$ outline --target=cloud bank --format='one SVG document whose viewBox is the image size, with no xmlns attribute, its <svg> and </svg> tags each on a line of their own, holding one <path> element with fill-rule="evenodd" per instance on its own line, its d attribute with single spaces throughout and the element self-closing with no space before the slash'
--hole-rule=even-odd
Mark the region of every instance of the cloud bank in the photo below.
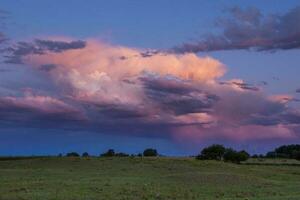
<svg viewBox="0 0 300 200">
<path fill-rule="evenodd" d="M 175 47 L 170 51 L 178 53 L 187 53 L 192 52 L 194 53 L 206 51 L 231 50 L 237 50 L 241 49 L 259 51 L 270 51 L 294 49 L 299 49 L 300 45 L 300 6 L 299 6 L 292 9 L 283 15 L 277 14 L 263 15 L 257 8 L 251 7 L 244 9 L 237 7 L 232 8 L 228 10 L 229 14 L 229 18 L 222 18 L 218 20 L 216 24 L 220 28 L 221 32 L 220 34 L 208 34 L 201 39 L 195 42 L 188 42 Z"/>
<path fill-rule="evenodd" d="M 113 134 L 120 134 L 135 135 L 143 137 L 158 137 L 169 138 L 179 141 L 197 141 L 202 142 L 206 140 L 219 139 L 238 141 L 279 139 L 299 139 L 300 111 L 290 108 L 289 103 L 294 98 L 286 95 L 267 96 L 261 87 L 252 85 L 238 79 L 222 82 L 218 81 L 226 72 L 226 67 L 219 61 L 210 57 L 200 57 L 193 53 L 180 54 L 166 53 L 155 53 L 145 57 L 145 50 L 109 44 L 91 39 L 85 41 L 59 40 L 61 41 L 47 39 L 17 44 L 10 52 L 8 58 L 16 59 L 26 67 L 44 78 L 55 90 L 51 91 L 39 87 L 21 88 L 14 95 L 0 94 L 0 125 L 4 127 L 13 124 L 20 126 L 51 128 L 65 128 Z"/>
</svg>

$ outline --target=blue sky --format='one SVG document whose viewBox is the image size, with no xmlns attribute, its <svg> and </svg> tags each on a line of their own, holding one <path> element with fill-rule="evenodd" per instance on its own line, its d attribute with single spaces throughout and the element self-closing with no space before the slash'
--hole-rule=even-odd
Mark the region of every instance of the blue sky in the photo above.
<svg viewBox="0 0 300 200">
<path fill-rule="evenodd" d="M 153 49 L 163 52 L 186 43 L 196 43 L 209 34 L 222 35 L 222 29 L 216 26 L 216 20 L 230 17 L 226 10 L 236 7 L 246 11 L 250 8 L 256 8 L 264 17 L 273 14 L 283 16 L 299 5 L 299 1 L 288 0 L 264 1 L 259 0 L 247 1 L 179 1 L 175 0 L 151 1 L 98 1 L 94 0 L 86 1 L 76 0 L 72 1 L 46 0 L 42 1 L 28 0 L 2 0 L 0 4 L 0 10 L 7 12 L 0 30 L 9 40 L 3 44 L 3 48 L 16 45 L 21 41 L 27 42 L 28 47 L 35 38 L 47 41 L 53 38 L 69 38 L 59 45 L 72 44 L 72 41 L 87 41 L 86 45 L 82 50 L 89 47 L 94 40 L 101 41 L 97 48 L 102 49 L 102 43 L 108 44 L 112 51 L 118 51 L 118 47 L 124 47 L 131 51 L 142 52 L 146 49 Z M 165 154 L 176 155 L 191 154 L 204 145 L 215 141 L 248 149 L 253 152 L 262 152 L 275 145 L 281 140 L 276 137 L 282 133 L 285 137 L 287 132 L 277 133 L 279 129 L 286 125 L 286 119 L 272 127 L 275 137 L 269 135 L 262 140 L 258 137 L 253 139 L 243 136 L 242 142 L 233 141 L 229 133 L 225 133 L 210 139 L 197 138 L 198 143 L 191 145 L 190 139 L 186 142 L 177 142 L 182 133 L 173 133 L 174 127 L 159 124 L 155 131 L 166 132 L 163 137 L 152 136 L 148 130 L 141 134 L 113 134 L 110 128 L 104 130 L 96 128 L 80 127 L 71 133 L 60 128 L 56 128 L 42 121 L 43 126 L 36 126 L 35 121 L 26 121 L 25 125 L 13 119 L 7 123 L 6 110 L 0 107 L 0 120 L 4 123 L 0 127 L 0 154 L 48 154 L 71 151 L 86 151 L 94 152 L 103 151 L 110 147 L 134 153 L 141 151 L 145 147 L 155 146 Z M 282 109 L 289 109 L 277 114 L 276 122 L 280 121 L 282 116 L 294 109 L 298 109 L 298 100 L 300 93 L 295 92 L 300 87 L 299 78 L 300 66 L 299 47 L 288 49 L 275 49 L 275 51 L 250 51 L 246 48 L 238 50 L 225 49 L 193 52 L 200 58 L 207 56 L 222 63 L 226 66 L 226 73 L 212 77 L 213 81 L 221 81 L 234 87 L 239 86 L 259 87 L 261 92 L 258 96 L 264 96 L 263 102 L 267 101 L 275 95 L 285 99 L 276 100 L 285 105 L 277 105 Z M 6 73 L 0 73 L 0 96 L 6 104 L 9 98 L 14 100 L 14 109 L 20 108 L 18 103 L 23 101 L 32 108 L 32 102 L 27 102 L 26 96 L 30 90 L 31 99 L 38 101 L 48 101 L 50 97 L 61 101 L 65 104 L 68 111 L 70 106 L 83 109 L 78 103 L 78 93 L 74 103 L 64 99 L 71 93 L 61 93 L 62 87 L 66 90 L 70 83 L 61 82 L 49 74 L 44 74 L 32 67 L 38 63 L 42 65 L 51 64 L 48 57 L 42 59 L 48 61 L 41 64 L 39 59 L 30 57 L 30 61 L 26 60 L 31 53 L 20 55 L 16 53 L 18 46 L 13 52 L 13 56 L 18 56 L 25 61 L 19 64 L 5 62 L 6 57 L 3 53 L 0 69 L 10 71 Z M 294 122 L 283 130 L 288 131 L 292 139 L 283 142 L 299 141 L 298 124 Z M 223 89 L 195 83 L 192 87 L 204 88 L 222 99 Z M 139 104 L 131 102 L 125 104 L 136 111 L 142 112 Z M 115 89 L 112 85 L 119 87 L 119 82 L 104 86 L 106 90 Z M 262 116 L 266 111 L 252 113 L 250 119 L 244 119 L 248 122 L 253 116 Z M 56 109 L 51 99 L 50 105 L 42 105 L 43 108 Z M 43 50 L 48 54 L 53 47 L 43 45 Z M 55 75 L 67 76 L 64 70 L 55 71 Z M 98 94 L 87 100 L 102 101 Z M 164 120 L 176 117 L 189 117 L 194 110 L 186 116 L 166 116 Z M 159 74 L 161 82 L 166 81 L 163 74 Z M 130 127 L 123 127 L 124 132 L 131 132 Z M 170 74 L 175 77 L 184 80 L 179 74 Z M 218 123 L 223 124 L 222 117 L 218 116 Z M 63 62 L 57 61 L 56 65 L 68 65 Z M 201 117 L 211 114 L 201 111 Z M 113 102 L 118 108 L 125 105 Z M 110 77 L 114 77 L 118 73 L 116 69 Z M 89 117 L 95 117 L 95 113 L 87 113 Z M 72 85 L 73 90 L 78 90 L 81 95 L 81 90 Z M 83 64 L 90 64 L 97 62 L 93 60 Z M 27 115 L 32 117 L 36 109 Z M 251 144 L 257 144 L 257 148 L 251 148 Z M 145 125 L 143 120 L 137 127 Z M 185 62 L 178 55 L 179 62 Z M 156 58 L 154 58 L 152 63 L 157 64 Z M 159 112 L 164 111 L 165 107 L 161 107 Z M 145 110 L 156 110 L 152 107 Z M 65 49 L 55 53 L 62 53 Z M 236 84 L 236 80 L 243 82 Z M 216 109 L 224 105 L 217 105 Z M 269 127 L 260 127 L 264 130 Z M 273 99 L 268 105 L 274 103 Z M 267 143 L 267 148 L 262 145 Z M 290 98 L 286 104 L 286 98 Z M 230 113 L 230 117 L 236 113 Z M 232 93 L 237 96 L 241 94 Z M 177 107 L 172 113 L 176 112 Z"/>
</svg>

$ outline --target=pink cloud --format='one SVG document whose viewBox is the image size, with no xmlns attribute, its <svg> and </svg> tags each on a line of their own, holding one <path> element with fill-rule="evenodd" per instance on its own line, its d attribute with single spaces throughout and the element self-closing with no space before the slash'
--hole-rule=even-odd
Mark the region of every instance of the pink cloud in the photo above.
<svg viewBox="0 0 300 200">
<path fill-rule="evenodd" d="M 90 127 L 85 128 L 99 131 L 105 128 L 110 130 L 129 129 L 137 129 L 140 136 L 159 135 L 163 137 L 167 135 L 177 141 L 200 141 L 223 138 L 234 141 L 238 141 L 300 138 L 292 126 L 300 122 L 300 115 L 296 112 L 291 112 L 288 103 L 293 97 L 281 96 L 267 96 L 262 89 L 247 83 L 240 79 L 234 79 L 220 84 L 218 79 L 224 75 L 226 68 L 220 61 L 210 57 L 201 57 L 192 53 L 180 55 L 155 51 L 148 53 L 141 49 L 113 45 L 89 39 L 84 47 L 56 52 L 48 51 L 42 54 L 27 54 L 22 57 L 22 61 L 28 66 L 52 80 L 55 88 L 62 89 L 56 94 L 57 98 L 49 97 L 52 95 L 34 95 L 30 93 L 21 97 L 3 97 L 1 101 L 14 107 L 31 109 L 30 112 L 38 111 L 38 118 L 42 114 L 55 114 L 72 113 L 89 122 Z M 156 130 L 150 130 L 151 126 L 164 131 L 158 135 Z M 40 70 L 42 65 L 47 70 Z"/>
</svg>

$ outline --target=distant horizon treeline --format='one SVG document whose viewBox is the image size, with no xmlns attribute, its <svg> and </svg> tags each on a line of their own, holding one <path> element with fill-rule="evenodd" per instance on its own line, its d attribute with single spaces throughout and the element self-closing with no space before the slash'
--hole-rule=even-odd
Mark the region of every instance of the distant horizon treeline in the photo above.
<svg viewBox="0 0 300 200">
<path fill-rule="evenodd" d="M 189 156 L 201 160 L 220 160 L 227 161 L 235 163 L 239 163 L 246 160 L 250 158 L 278 158 L 295 159 L 300 160 L 300 144 L 282 145 L 276 148 L 272 151 L 270 151 L 265 154 L 256 154 L 250 155 L 247 151 L 243 150 L 239 151 L 235 150 L 232 148 L 227 148 L 220 144 L 214 144 L 203 148 L 200 153 L 194 156 Z M 27 159 L 33 158 L 56 157 L 80 157 L 84 158 L 91 157 L 155 157 L 159 156 L 161 157 L 164 155 L 159 154 L 157 150 L 153 148 L 147 148 L 141 153 L 134 154 L 130 154 L 122 152 L 117 152 L 113 149 L 109 149 L 103 153 L 96 155 L 90 155 L 87 151 L 80 154 L 74 151 L 63 154 L 61 153 L 57 155 L 39 156 L 0 156 L 0 160 L 9 160 L 20 159 L 29 158 Z"/>
<path fill-rule="evenodd" d="M 293 159 L 300 160 L 300 144 L 283 145 L 276 148 L 272 151 L 267 152 L 264 156 L 264 154 L 256 155 L 258 154 L 253 154 L 252 156 L 246 151 L 245 150 L 237 151 L 231 148 L 227 148 L 222 145 L 218 144 L 214 144 L 209 146 L 202 149 L 201 153 L 196 156 L 196 159 L 203 160 L 215 160 L 228 162 L 239 163 L 247 160 L 250 158 L 278 158 Z"/>
</svg>

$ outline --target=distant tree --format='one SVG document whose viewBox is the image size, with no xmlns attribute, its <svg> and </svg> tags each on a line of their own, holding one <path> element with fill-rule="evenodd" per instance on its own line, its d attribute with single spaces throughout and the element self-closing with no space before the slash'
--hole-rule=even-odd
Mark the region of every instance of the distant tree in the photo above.
<svg viewBox="0 0 300 200">
<path fill-rule="evenodd" d="M 236 163 L 241 163 L 239 162 L 245 161 L 249 158 L 249 154 L 246 151 L 242 150 L 244 151 L 239 151 L 239 152 L 234 150 L 230 148 L 225 150 L 227 151 L 224 154 L 224 161 Z"/>
<path fill-rule="evenodd" d="M 62 153 L 60 153 L 59 152 L 58 157 L 62 157 Z"/>
<path fill-rule="evenodd" d="M 152 156 L 158 156 L 158 153 L 156 149 L 148 148 L 149 149 L 145 149 L 143 153 L 143 156 L 147 157 Z"/>
<path fill-rule="evenodd" d="M 259 158 L 265 158 L 265 157 L 262 153 L 261 155 L 260 153 Z"/>
<path fill-rule="evenodd" d="M 277 156 L 275 151 L 270 151 L 269 153 L 268 151 L 265 157 L 268 158 L 276 158 Z"/>
<path fill-rule="evenodd" d="M 292 155 L 294 159 L 300 160 L 300 151 L 294 150 L 296 151 L 293 151 Z"/>
<path fill-rule="evenodd" d="M 300 145 L 296 144 L 292 144 L 290 145 L 283 145 L 275 149 L 276 155 L 276 157 L 285 158 L 296 158 L 294 157 L 295 153 L 294 152 L 300 151 Z"/>
<path fill-rule="evenodd" d="M 290 145 L 283 145 L 277 148 L 273 151 L 268 152 L 266 155 L 267 158 L 284 158 L 297 159 L 297 153 L 295 153 L 300 151 L 300 145 L 298 144 L 292 144 Z"/>
<path fill-rule="evenodd" d="M 109 149 L 108 151 L 100 155 L 103 157 L 111 157 L 115 156 L 115 151 L 113 149 Z"/>
<path fill-rule="evenodd" d="M 226 149 L 225 148 L 223 145 L 215 144 L 212 145 L 203 149 L 200 154 L 196 157 L 197 159 L 218 160 L 222 160 Z"/>
<path fill-rule="evenodd" d="M 91 156 L 87 153 L 89 152 L 84 152 L 82 155 L 82 157 L 89 157 Z"/>
<path fill-rule="evenodd" d="M 247 158 L 247 159 L 250 158 L 250 155 L 247 151 L 243 150 L 241 151 L 240 152 L 240 153 L 245 155 Z"/>
<path fill-rule="evenodd" d="M 69 152 L 71 153 L 67 153 L 66 156 L 69 157 L 79 157 L 80 155 L 76 152 Z"/>
<path fill-rule="evenodd" d="M 252 158 L 258 158 L 260 157 L 256 154 L 252 155 Z"/>
<path fill-rule="evenodd" d="M 118 153 L 116 153 L 115 156 L 120 157 L 128 157 L 130 155 L 125 153 L 120 152 Z"/>
<path fill-rule="evenodd" d="M 138 157 L 142 157 L 143 156 L 142 153 L 138 153 L 137 156 Z"/>
</svg>

